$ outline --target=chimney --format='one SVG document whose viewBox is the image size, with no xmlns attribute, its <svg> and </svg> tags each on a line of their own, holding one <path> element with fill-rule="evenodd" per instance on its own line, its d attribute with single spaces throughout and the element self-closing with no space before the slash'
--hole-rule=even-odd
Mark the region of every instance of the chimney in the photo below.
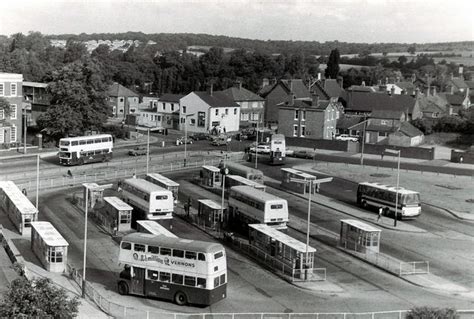
<svg viewBox="0 0 474 319">
<path fill-rule="evenodd" d="M 213 96 L 213 84 L 212 82 L 209 86 L 208 90 L 208 94 L 211 96 Z"/>
<path fill-rule="evenodd" d="M 396 87 L 392 86 L 390 91 L 391 95 L 391 96 L 395 95 L 395 88 Z"/>
<path fill-rule="evenodd" d="M 400 77 L 397 77 L 396 79 L 397 83 L 400 82 Z"/>
<path fill-rule="evenodd" d="M 417 74 L 413 73 L 411 78 L 411 82 L 414 83 L 416 79 L 416 75 Z"/>
<path fill-rule="evenodd" d="M 382 84 L 382 82 L 379 78 L 378 83 L 378 85 L 381 86 Z"/>
<path fill-rule="evenodd" d="M 234 83 L 234 87 L 238 88 L 240 91 L 242 88 L 242 82 L 240 81 L 235 81 Z"/>
<path fill-rule="evenodd" d="M 459 74 L 459 77 L 462 78 L 463 76 L 463 64 L 460 64 L 459 67 L 459 72 L 458 70 Z"/>
<path fill-rule="evenodd" d="M 269 85 L 270 83 L 268 78 L 263 78 L 262 81 L 262 88 Z"/>
<path fill-rule="evenodd" d="M 291 79 L 290 80 L 289 78 L 288 83 L 290 89 L 290 93 L 293 94 L 293 83 Z"/>
<path fill-rule="evenodd" d="M 314 106 L 317 106 L 319 101 L 319 96 L 317 94 L 313 93 L 312 96 L 312 104 L 310 105 Z"/>
<path fill-rule="evenodd" d="M 362 81 L 361 86 L 365 87 L 366 86 L 365 81 Z"/>
<path fill-rule="evenodd" d="M 386 77 L 385 82 L 385 84 L 388 84 L 388 77 Z"/>
<path fill-rule="evenodd" d="M 417 99 L 420 95 L 420 89 L 417 87 L 415 90 L 415 96 Z"/>
<path fill-rule="evenodd" d="M 455 74 L 451 73 L 451 80 L 454 79 L 454 75 Z"/>
<path fill-rule="evenodd" d="M 319 71 L 317 75 L 317 80 L 320 81 L 321 79 L 321 74 Z"/>
<path fill-rule="evenodd" d="M 433 96 L 436 96 L 437 94 L 437 87 L 435 86 L 433 86 Z"/>
<path fill-rule="evenodd" d="M 343 78 L 342 76 L 338 76 L 337 78 L 337 82 L 342 90 L 343 87 Z"/>
<path fill-rule="evenodd" d="M 294 105 L 295 96 L 291 91 L 290 94 L 290 98 L 289 105 L 292 106 Z"/>
</svg>

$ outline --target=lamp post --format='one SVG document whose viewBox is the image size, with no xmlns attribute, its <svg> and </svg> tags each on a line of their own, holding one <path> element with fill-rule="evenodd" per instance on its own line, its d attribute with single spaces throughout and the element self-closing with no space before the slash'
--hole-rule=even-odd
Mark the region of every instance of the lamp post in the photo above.
<svg viewBox="0 0 474 319">
<path fill-rule="evenodd" d="M 363 165 L 364 159 L 364 150 L 365 140 L 366 128 L 367 122 L 366 115 L 364 115 L 364 124 L 362 136 L 362 141 L 361 153 L 360 164 Z"/>
<path fill-rule="evenodd" d="M 255 153 L 255 169 L 257 169 L 258 163 L 258 158 L 256 157 L 258 157 L 257 153 L 258 155 L 258 143 L 259 145 L 258 140 L 258 122 L 257 120 L 256 127 L 256 136 Z"/>
<path fill-rule="evenodd" d="M 150 144 L 150 130 L 148 127 L 147 134 L 148 132 L 147 137 L 147 151 L 146 158 L 147 156 L 146 161 L 146 174 L 150 173 L 149 172 L 149 158 L 150 160 L 149 154 L 150 148 L 149 150 Z"/>
<path fill-rule="evenodd" d="M 39 209 L 38 205 L 39 191 L 39 163 L 40 157 L 38 153 L 37 155 L 37 161 L 36 178 L 36 208 Z"/>
<path fill-rule="evenodd" d="M 184 166 L 186 166 L 187 158 L 187 117 L 192 116 L 195 114 L 193 113 L 191 114 L 185 114 L 184 131 L 185 131 L 184 144 Z"/>
<path fill-rule="evenodd" d="M 394 226 L 395 227 L 397 226 L 398 208 L 398 195 L 399 183 L 400 163 L 400 159 L 401 151 L 399 150 L 387 149 L 386 148 L 384 152 L 389 154 L 398 155 L 397 168 L 397 177 L 396 190 L 395 207 Z"/>
<path fill-rule="evenodd" d="M 89 207 L 88 200 L 89 188 L 87 184 L 82 184 L 85 188 L 86 192 L 85 197 L 85 210 L 84 241 L 84 247 L 83 262 L 83 266 L 82 287 L 82 298 L 86 298 L 86 265 L 87 245 L 87 230 L 88 210 L 88 205 Z"/>
<path fill-rule="evenodd" d="M 229 171 L 228 168 L 224 167 L 222 169 L 221 167 L 222 181 L 222 188 L 221 205 L 221 209 L 222 213 L 221 216 L 221 220 L 223 219 L 224 211 L 224 203 L 225 185 L 225 176 L 228 175 Z"/>
<path fill-rule="evenodd" d="M 22 112 L 24 124 L 24 154 L 26 154 L 27 150 L 26 146 L 27 136 L 27 114 L 26 107 L 24 107 Z"/>
</svg>

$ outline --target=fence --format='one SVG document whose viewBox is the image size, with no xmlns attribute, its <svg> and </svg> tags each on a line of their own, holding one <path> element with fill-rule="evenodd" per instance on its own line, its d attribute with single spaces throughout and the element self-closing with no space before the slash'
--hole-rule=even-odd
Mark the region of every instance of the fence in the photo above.
<svg viewBox="0 0 474 319">
<path fill-rule="evenodd" d="M 400 276 L 406 275 L 419 274 L 429 274 L 430 270 L 429 269 L 429 261 L 414 261 L 412 262 L 400 262 L 400 270 L 399 272 Z"/>
</svg>

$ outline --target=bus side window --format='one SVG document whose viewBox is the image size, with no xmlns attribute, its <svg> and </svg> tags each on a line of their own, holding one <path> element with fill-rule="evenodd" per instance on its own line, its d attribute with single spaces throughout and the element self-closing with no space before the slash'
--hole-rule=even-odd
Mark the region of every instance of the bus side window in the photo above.
<svg viewBox="0 0 474 319">
<path fill-rule="evenodd" d="M 198 253 L 198 260 L 203 261 L 207 260 L 206 259 L 204 254 L 202 253 Z"/>
<path fill-rule="evenodd" d="M 159 254 L 159 247 L 153 246 L 148 246 L 148 252 L 151 253 L 155 254 Z"/>
<path fill-rule="evenodd" d="M 131 243 L 127 242 L 122 242 L 121 247 L 122 249 L 127 250 L 131 250 Z"/>
<path fill-rule="evenodd" d="M 151 270 L 147 270 L 147 275 L 149 279 L 154 280 L 158 280 L 158 271 Z"/>
<path fill-rule="evenodd" d="M 167 248 L 160 248 L 160 255 L 169 255 L 170 257 L 171 253 L 171 249 Z"/>
<path fill-rule="evenodd" d="M 159 276 L 159 280 L 163 282 L 170 282 L 170 273 L 164 272 L 160 272 Z"/>
<path fill-rule="evenodd" d="M 72 141 L 71 145 L 73 146 L 77 146 L 78 145 L 78 141 Z"/>
<path fill-rule="evenodd" d="M 220 283 L 221 285 L 225 283 L 226 281 L 226 275 L 224 274 L 223 273 L 220 277 Z"/>
<path fill-rule="evenodd" d="M 219 277 L 218 276 L 214 278 L 214 288 L 218 287 L 219 285 Z"/>
<path fill-rule="evenodd" d="M 182 275 L 176 274 L 172 274 L 172 281 L 173 283 L 183 285 L 184 276 Z"/>
<path fill-rule="evenodd" d="M 185 277 L 184 284 L 187 286 L 192 286 L 192 287 L 196 286 L 196 277 L 186 276 Z"/>
<path fill-rule="evenodd" d="M 206 286 L 206 279 L 204 278 L 197 278 L 197 286 L 201 288 L 205 288 Z"/>
<path fill-rule="evenodd" d="M 106 138 L 102 138 L 101 141 L 104 142 L 108 142 L 109 140 L 109 138 L 105 137 Z"/>
<path fill-rule="evenodd" d="M 184 256 L 184 252 L 183 250 L 173 249 L 173 254 L 171 254 L 175 257 L 178 257 L 183 258 Z"/>
<path fill-rule="evenodd" d="M 134 251 L 143 252 L 145 252 L 145 245 L 139 244 L 134 244 Z"/>
<path fill-rule="evenodd" d="M 82 140 L 80 141 L 79 142 L 80 145 L 85 145 L 86 143 L 86 141 L 84 140 Z"/>
<path fill-rule="evenodd" d="M 197 257 L 195 252 L 186 251 L 185 254 L 185 258 L 187 259 L 191 259 L 196 260 L 196 256 Z"/>
</svg>

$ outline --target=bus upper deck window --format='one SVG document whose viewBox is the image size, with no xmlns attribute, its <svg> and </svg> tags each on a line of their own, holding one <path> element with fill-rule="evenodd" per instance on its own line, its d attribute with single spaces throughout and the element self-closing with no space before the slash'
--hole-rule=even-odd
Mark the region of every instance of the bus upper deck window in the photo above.
<svg viewBox="0 0 474 319">
<path fill-rule="evenodd" d="M 171 255 L 171 249 L 167 248 L 160 248 L 160 255 Z"/>
<path fill-rule="evenodd" d="M 173 249 L 173 254 L 171 254 L 175 257 L 183 258 L 184 256 L 184 251 L 182 250 L 177 249 Z"/>
<path fill-rule="evenodd" d="M 156 200 L 164 200 L 168 199 L 168 196 L 166 195 L 157 195 L 156 198 Z"/>
<path fill-rule="evenodd" d="M 77 146 L 78 145 L 78 141 L 72 141 L 71 144 L 73 146 Z"/>
<path fill-rule="evenodd" d="M 80 142 L 79 140 L 79 145 L 85 145 L 86 143 L 86 141 L 85 140 L 81 140 Z"/>
<path fill-rule="evenodd" d="M 129 242 L 122 242 L 121 247 L 122 249 L 127 250 L 131 250 L 131 243 Z"/>
<path fill-rule="evenodd" d="M 202 253 L 198 253 L 198 260 L 203 261 L 207 260 L 206 259 L 204 254 Z"/>
<path fill-rule="evenodd" d="M 109 138 L 105 137 L 100 140 L 103 142 L 108 142 L 109 140 Z"/>
<path fill-rule="evenodd" d="M 185 258 L 188 259 L 194 259 L 194 261 L 197 257 L 197 254 L 195 252 L 187 251 L 185 253 Z"/>
<path fill-rule="evenodd" d="M 224 255 L 222 251 L 219 252 L 215 254 L 214 255 L 214 259 L 218 259 L 222 257 L 224 256 L 222 255 Z"/>
<path fill-rule="evenodd" d="M 71 143 L 69 141 L 60 141 L 60 146 L 67 146 Z"/>
</svg>

